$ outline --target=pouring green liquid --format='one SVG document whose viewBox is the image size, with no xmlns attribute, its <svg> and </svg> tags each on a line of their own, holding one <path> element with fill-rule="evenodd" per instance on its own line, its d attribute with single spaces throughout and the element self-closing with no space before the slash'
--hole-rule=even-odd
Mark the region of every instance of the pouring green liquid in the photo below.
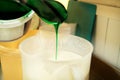
<svg viewBox="0 0 120 80">
<path fill-rule="evenodd" d="M 40 17 L 42 17 L 40 18 L 49 24 L 52 24 L 54 26 L 56 35 L 56 53 L 55 58 L 57 61 L 58 53 L 58 32 L 59 26 L 67 17 L 67 12 L 64 6 L 60 3 L 54 0 L 28 0 L 24 1 L 24 3 L 35 11 L 39 16 Z"/>
<path fill-rule="evenodd" d="M 56 54 L 55 58 L 57 61 L 58 53 L 58 29 L 60 24 L 58 23 L 56 24 L 54 24 L 54 26 L 56 34 Z"/>
<path fill-rule="evenodd" d="M 54 0 L 19 0 L 22 2 L 20 3 L 21 2 L 16 2 L 13 0 L 1 0 L 2 3 L 5 3 L 3 5 L 6 9 L 1 8 L 0 12 L 2 15 L 2 12 L 5 17 L 0 17 L 3 19 L 11 19 L 19 17 L 17 16 L 21 16 L 24 14 L 20 14 L 20 12 L 24 12 L 25 13 L 31 10 L 32 9 L 37 13 L 40 18 L 49 24 L 52 24 L 54 26 L 56 34 L 56 54 L 55 58 L 57 61 L 58 51 L 58 32 L 59 26 L 67 17 L 67 12 L 64 6 L 60 3 Z M 24 6 L 24 9 L 20 7 L 18 6 L 20 5 Z M 11 17 L 9 16 L 6 17 L 7 14 L 8 16 L 10 12 L 11 13 Z M 16 13 L 17 12 L 21 15 L 15 15 Z M 12 6 L 12 7 L 10 10 L 9 8 Z M 16 6 L 19 7 L 19 8 L 16 8 Z M 20 11 L 21 9 L 23 11 Z M 18 9 L 20 8 L 20 10 Z"/>
</svg>

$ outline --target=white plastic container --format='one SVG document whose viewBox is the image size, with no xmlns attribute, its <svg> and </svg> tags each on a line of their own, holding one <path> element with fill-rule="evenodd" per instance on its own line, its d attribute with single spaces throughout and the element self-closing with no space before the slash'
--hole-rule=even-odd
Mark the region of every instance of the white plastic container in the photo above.
<svg viewBox="0 0 120 80">
<path fill-rule="evenodd" d="M 20 44 L 19 48 L 21 52 L 22 57 L 23 75 L 23 80 L 88 80 L 89 76 L 89 72 L 91 61 L 91 57 L 93 49 L 93 47 L 91 43 L 84 39 L 76 36 L 65 34 L 59 34 L 58 54 L 58 56 L 57 61 L 55 58 L 55 52 L 56 48 L 55 39 L 55 33 L 48 31 L 43 31 L 41 30 L 38 34 L 25 40 Z"/>
<path fill-rule="evenodd" d="M 8 20 L 0 20 L 0 41 L 7 41 L 14 40 L 20 37 L 24 34 L 24 29 L 25 23 L 29 21 L 32 17 L 34 13 L 34 11 L 32 10 L 28 12 L 28 13 L 23 16 L 16 19 Z"/>
</svg>

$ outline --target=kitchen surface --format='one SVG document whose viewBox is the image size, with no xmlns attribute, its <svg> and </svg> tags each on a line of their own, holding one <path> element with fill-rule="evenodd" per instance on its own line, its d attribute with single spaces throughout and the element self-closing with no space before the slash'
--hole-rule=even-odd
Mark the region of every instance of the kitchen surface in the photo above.
<svg viewBox="0 0 120 80">
<path fill-rule="evenodd" d="M 120 80 L 120 72 L 118 71 L 119 69 L 116 70 L 114 67 L 109 67 L 111 66 L 107 64 L 94 56 L 93 55 L 92 60 L 90 74 L 90 80 Z"/>
</svg>

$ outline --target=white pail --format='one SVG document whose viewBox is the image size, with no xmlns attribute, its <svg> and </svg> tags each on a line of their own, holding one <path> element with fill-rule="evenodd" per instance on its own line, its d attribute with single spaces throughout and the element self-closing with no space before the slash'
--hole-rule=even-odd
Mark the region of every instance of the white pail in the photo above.
<svg viewBox="0 0 120 80">
<path fill-rule="evenodd" d="M 29 21 L 32 17 L 32 16 L 34 13 L 34 11 L 32 10 L 28 12 L 28 13 L 21 17 L 16 19 L 8 20 L 0 20 L 0 41 L 8 41 L 16 39 L 20 37 L 24 34 L 24 27 L 25 23 Z"/>
</svg>

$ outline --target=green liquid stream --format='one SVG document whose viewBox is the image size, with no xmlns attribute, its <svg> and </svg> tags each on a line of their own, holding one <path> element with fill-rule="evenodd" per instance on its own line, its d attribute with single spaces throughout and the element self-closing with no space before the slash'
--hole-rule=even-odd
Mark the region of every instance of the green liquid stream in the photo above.
<svg viewBox="0 0 120 80">
<path fill-rule="evenodd" d="M 55 31 L 56 35 L 56 51 L 55 60 L 57 60 L 58 56 L 58 44 L 59 38 L 58 40 L 59 36 L 58 33 L 59 29 L 58 31 L 60 23 L 56 23 L 58 24 L 54 24 Z"/>
</svg>

